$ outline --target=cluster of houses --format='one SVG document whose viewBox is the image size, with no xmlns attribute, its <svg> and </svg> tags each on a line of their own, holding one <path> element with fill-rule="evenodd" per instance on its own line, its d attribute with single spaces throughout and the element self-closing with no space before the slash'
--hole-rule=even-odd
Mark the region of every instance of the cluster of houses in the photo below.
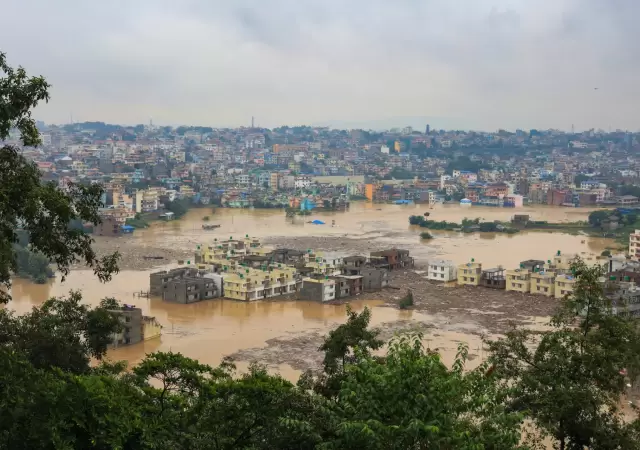
<svg viewBox="0 0 640 450">
<path fill-rule="evenodd" d="M 150 274 L 150 295 L 162 297 L 166 301 L 186 304 L 219 297 L 243 301 L 256 301 L 282 296 L 292 296 L 298 299 L 325 302 L 355 296 L 361 293 L 383 289 L 389 284 L 388 273 L 393 270 L 413 267 L 414 261 L 407 250 L 395 249 L 371 252 L 369 256 L 355 256 L 343 257 L 334 253 L 309 250 L 305 252 L 291 249 L 271 249 L 263 246 L 259 240 L 248 235 L 240 239 L 215 240 L 210 245 L 199 245 L 196 250 L 194 264 L 187 260 L 187 266 Z"/>
<path fill-rule="evenodd" d="M 432 281 L 454 282 L 461 286 L 475 286 L 554 297 L 560 299 L 573 292 L 576 281 L 571 268 L 572 262 L 579 256 L 588 266 L 607 264 L 606 275 L 601 281 L 606 295 L 611 299 L 614 312 L 618 314 L 640 315 L 640 262 L 628 260 L 620 255 L 603 260 L 589 253 L 573 254 L 563 254 L 559 251 L 548 261 L 538 260 L 523 260 L 517 268 L 506 270 L 502 267 L 490 268 L 483 268 L 481 263 L 471 259 L 468 263 L 458 264 L 449 260 L 431 260 L 428 264 L 427 278 Z"/>
</svg>

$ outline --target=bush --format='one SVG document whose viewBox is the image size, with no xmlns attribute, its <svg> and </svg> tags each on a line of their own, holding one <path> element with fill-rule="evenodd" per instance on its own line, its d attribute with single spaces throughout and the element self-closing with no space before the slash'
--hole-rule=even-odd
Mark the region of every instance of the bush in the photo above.
<svg viewBox="0 0 640 450">
<path fill-rule="evenodd" d="M 611 251 L 607 249 L 608 250 L 603 251 L 601 254 L 601 256 L 606 257 L 610 257 L 611 255 Z"/>
<path fill-rule="evenodd" d="M 206 222 L 210 221 L 210 217 L 209 216 L 205 216 L 201 219 Z"/>
<path fill-rule="evenodd" d="M 399 303 L 399 308 L 404 310 L 414 305 L 413 295 L 411 290 L 409 290 L 406 296 L 401 299 Z"/>
<path fill-rule="evenodd" d="M 421 233 L 420 234 L 420 238 L 423 239 L 429 240 L 435 238 L 428 232 L 423 232 Z"/>
<path fill-rule="evenodd" d="M 138 229 L 143 228 L 147 228 L 150 226 L 148 222 L 143 218 L 136 218 L 132 219 L 126 219 L 125 224 L 133 227 Z M 136 216 L 139 217 L 138 213 Z"/>
</svg>

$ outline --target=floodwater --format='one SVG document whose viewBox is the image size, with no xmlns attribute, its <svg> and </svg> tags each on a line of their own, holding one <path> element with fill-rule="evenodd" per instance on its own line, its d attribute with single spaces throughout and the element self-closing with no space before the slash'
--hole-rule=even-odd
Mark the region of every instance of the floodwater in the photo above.
<svg viewBox="0 0 640 450">
<path fill-rule="evenodd" d="M 433 210 L 424 205 L 380 205 L 356 202 L 348 212 L 318 213 L 303 218 L 285 219 L 283 210 L 242 210 L 201 208 L 192 210 L 180 221 L 154 224 L 150 229 L 137 231 L 133 237 L 122 237 L 151 248 L 158 245 L 189 249 L 217 238 L 222 239 L 246 235 L 260 237 L 289 236 L 292 240 L 312 237 L 344 239 L 346 253 L 355 245 L 362 254 L 371 241 L 410 249 L 419 264 L 431 257 L 452 259 L 459 263 L 473 258 L 486 265 L 514 267 L 523 259 L 548 259 L 559 250 L 566 252 L 600 252 L 614 244 L 611 240 L 558 233 L 530 232 L 512 235 L 500 234 L 465 234 L 446 232 L 435 232 L 436 239 L 426 243 L 419 240 L 419 229 L 408 226 L 408 216 L 430 212 L 430 219 L 460 222 L 464 217 L 506 221 L 514 214 L 529 214 L 533 220 L 546 220 L 550 222 L 586 220 L 589 210 L 574 208 L 534 207 L 515 209 L 482 207 L 436 206 Z M 78 270 L 72 272 L 64 283 L 54 281 L 44 285 L 36 285 L 24 280 L 14 280 L 11 307 L 20 313 L 40 304 L 47 298 L 66 294 L 71 290 L 80 290 L 88 304 L 96 305 L 102 297 L 112 296 L 142 308 L 145 314 L 155 316 L 164 327 L 162 338 L 108 352 L 110 358 L 128 360 L 132 365 L 141 360 L 148 352 L 172 350 L 212 365 L 218 364 L 223 357 L 243 349 L 264 347 L 267 340 L 310 330 L 325 332 L 345 320 L 345 307 L 307 302 L 279 301 L 244 303 L 218 299 L 191 305 L 168 304 L 157 298 L 138 298 L 134 293 L 148 290 L 148 271 L 123 270 L 109 284 L 101 284 L 90 271 Z M 435 331 L 425 340 L 443 351 L 445 361 L 451 362 L 458 342 L 467 341 L 472 349 L 480 346 L 478 337 L 453 324 Z M 351 304 L 355 310 L 361 310 L 367 305 L 373 309 L 372 325 L 408 320 L 433 323 L 434 318 L 417 312 L 381 307 L 379 301 L 354 300 Z M 284 364 L 273 368 L 289 379 L 295 379 L 298 372 Z M 213 231 L 202 231 L 202 223 L 221 224 L 220 228 Z M 323 220 L 327 225 L 312 225 L 304 222 L 315 219 Z M 211 222 L 203 222 L 202 217 L 211 216 Z"/>
</svg>

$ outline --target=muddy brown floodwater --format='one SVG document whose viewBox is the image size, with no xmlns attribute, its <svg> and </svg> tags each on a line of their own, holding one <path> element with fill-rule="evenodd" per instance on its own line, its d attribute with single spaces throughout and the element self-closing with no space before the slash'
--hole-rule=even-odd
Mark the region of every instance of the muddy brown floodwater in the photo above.
<svg viewBox="0 0 640 450">
<path fill-rule="evenodd" d="M 218 238 L 240 237 L 246 234 L 262 238 L 266 244 L 342 252 L 346 254 L 365 253 L 372 249 L 394 246 L 410 249 L 419 266 L 432 257 L 452 259 L 460 263 L 473 258 L 487 266 L 515 267 L 524 258 L 548 259 L 558 250 L 565 252 L 600 252 L 615 245 L 611 240 L 556 233 L 531 232 L 512 235 L 434 232 L 435 240 L 421 243 L 418 228 L 408 226 L 408 216 L 429 211 L 432 219 L 460 222 L 464 217 L 508 221 L 513 214 L 530 214 L 533 219 L 557 222 L 585 220 L 590 210 L 584 209 L 542 207 L 514 209 L 478 207 L 438 206 L 431 210 L 422 205 L 377 205 L 356 202 L 348 213 L 316 213 L 304 218 L 286 219 L 282 210 L 245 210 L 217 209 L 212 215 L 210 207 L 192 210 L 180 221 L 156 223 L 149 229 L 136 231 L 134 235 L 113 239 L 97 239 L 96 248 L 99 254 L 118 250 L 123 256 L 121 271 L 110 283 L 102 284 L 87 270 L 74 270 L 63 284 L 56 280 L 44 285 L 36 285 L 24 280 L 14 280 L 10 307 L 22 313 L 51 296 L 65 295 L 71 290 L 81 290 L 87 303 L 94 305 L 104 296 L 112 296 L 141 307 L 146 315 L 155 316 L 164 327 L 162 338 L 110 351 L 109 357 L 135 364 L 150 352 L 171 350 L 216 366 L 224 356 L 232 355 L 243 369 L 251 360 L 259 360 L 293 381 L 304 368 L 317 366 L 320 360 L 316 350 L 323 335 L 345 319 L 345 305 L 324 305 L 311 302 L 279 301 L 244 303 L 218 299 L 191 305 L 166 304 L 159 298 L 143 299 L 134 297 L 134 293 L 148 290 L 148 274 L 160 267 L 151 267 L 158 262 L 163 268 L 174 266 L 177 259 L 188 259 L 197 245 Z M 499 333 L 503 328 L 497 325 L 512 320 L 528 326 L 540 326 L 554 305 L 524 296 L 519 297 L 480 289 L 477 293 L 428 284 L 419 270 L 394 275 L 394 283 L 419 291 L 416 311 L 402 311 L 385 305 L 401 292 L 390 290 L 351 301 L 352 308 L 359 311 L 368 306 L 373 309 L 373 325 L 381 328 L 386 338 L 403 329 L 424 332 L 426 346 L 440 349 L 446 362 L 453 361 L 458 343 L 468 342 L 474 365 L 484 358 L 480 335 Z M 221 224 L 215 231 L 202 231 L 202 218 L 207 215 L 213 219 L 208 224 Z M 312 225 L 305 222 L 315 219 L 325 220 L 326 225 Z M 142 256 L 164 256 L 164 261 L 146 260 Z"/>
</svg>

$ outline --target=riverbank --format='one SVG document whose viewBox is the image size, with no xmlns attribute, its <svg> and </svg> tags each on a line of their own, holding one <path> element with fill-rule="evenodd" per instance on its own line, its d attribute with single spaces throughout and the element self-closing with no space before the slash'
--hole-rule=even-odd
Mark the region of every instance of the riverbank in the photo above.
<svg viewBox="0 0 640 450">
<path fill-rule="evenodd" d="M 120 271 L 130 270 L 137 271 L 147 270 L 159 266 L 177 263 L 178 260 L 186 260 L 193 259 L 194 254 L 194 250 L 183 248 L 168 240 L 163 241 L 159 240 L 149 241 L 138 239 L 132 235 L 125 235 L 117 237 L 111 237 L 93 236 L 95 243 L 91 246 L 99 258 L 116 252 L 120 253 L 119 267 Z M 85 270 L 88 268 L 83 264 L 75 264 L 72 268 L 78 270 Z"/>
</svg>

